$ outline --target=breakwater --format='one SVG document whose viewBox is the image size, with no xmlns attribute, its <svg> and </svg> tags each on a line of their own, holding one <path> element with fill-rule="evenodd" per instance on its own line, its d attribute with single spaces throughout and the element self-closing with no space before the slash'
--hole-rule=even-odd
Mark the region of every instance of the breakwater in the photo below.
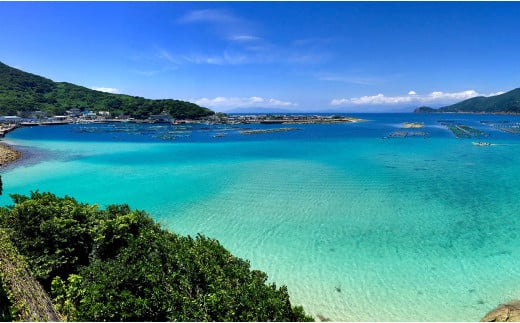
<svg viewBox="0 0 520 323">
<path fill-rule="evenodd" d="M 18 124 L 16 124 L 12 123 L 14 124 L 10 124 L 2 125 L 0 127 L 0 137 L 3 137 L 8 133 L 21 126 Z"/>
</svg>

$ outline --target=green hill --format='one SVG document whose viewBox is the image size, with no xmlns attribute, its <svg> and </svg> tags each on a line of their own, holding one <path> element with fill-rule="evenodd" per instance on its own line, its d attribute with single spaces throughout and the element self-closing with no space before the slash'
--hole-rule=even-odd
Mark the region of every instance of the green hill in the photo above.
<svg viewBox="0 0 520 323">
<path fill-rule="evenodd" d="M 136 118 L 144 119 L 153 114 L 159 114 L 165 111 L 175 118 L 198 118 L 215 114 L 211 110 L 199 106 L 193 103 L 172 99 L 152 100 L 134 96 L 107 93 L 93 90 L 66 82 L 55 82 L 49 79 L 13 68 L 0 62 L 0 115 L 27 115 L 32 111 L 44 111 L 51 115 L 64 115 L 66 110 L 73 108 L 87 109 L 93 111 L 109 111 L 113 116 L 126 115 Z"/>
<path fill-rule="evenodd" d="M 440 113 L 449 112 L 472 113 L 520 113 L 520 87 L 511 91 L 499 95 L 488 97 L 483 97 L 483 96 L 471 98 L 455 104 L 435 109 L 428 107 L 422 107 L 415 109 L 415 113 Z"/>
</svg>

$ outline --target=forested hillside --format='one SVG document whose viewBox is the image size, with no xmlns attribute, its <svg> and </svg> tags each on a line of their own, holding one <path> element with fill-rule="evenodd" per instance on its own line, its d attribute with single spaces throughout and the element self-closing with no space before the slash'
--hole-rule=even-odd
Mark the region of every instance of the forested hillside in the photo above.
<svg viewBox="0 0 520 323">
<path fill-rule="evenodd" d="M 520 88 L 518 88 L 513 90 L 496 96 L 484 97 L 483 96 L 471 98 L 455 104 L 435 109 L 428 107 L 420 107 L 415 110 L 416 113 L 454 112 L 467 113 L 520 113 Z"/>
<path fill-rule="evenodd" d="M 97 91 L 69 83 L 61 82 L 54 82 L 46 78 L 25 72 L 8 66 L 0 62 L 0 115 L 28 114 L 32 111 L 44 111 L 51 115 L 64 115 L 66 110 L 73 108 L 87 109 L 91 111 L 110 111 L 112 116 L 127 115 L 135 118 L 144 119 L 153 114 L 168 113 L 175 118 L 198 118 L 212 115 L 214 112 L 206 108 L 201 107 L 193 103 L 173 99 L 153 100 L 121 94 L 114 94 Z"/>
</svg>

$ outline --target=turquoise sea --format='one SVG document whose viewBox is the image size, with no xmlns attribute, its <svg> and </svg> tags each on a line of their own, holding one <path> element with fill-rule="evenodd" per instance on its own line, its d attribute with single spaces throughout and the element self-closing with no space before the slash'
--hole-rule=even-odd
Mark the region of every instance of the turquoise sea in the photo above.
<svg viewBox="0 0 520 323">
<path fill-rule="evenodd" d="M 241 128 L 269 129 L 288 125 L 186 125 L 182 126 L 122 124 L 80 125 L 22 128 L 8 134 L 4 140 L 25 152 L 26 159 L 3 171 L 4 194 L 0 199 L 2 205 L 10 204 L 9 194 L 38 190 L 71 195 L 80 201 L 100 204 L 128 203 L 132 208 L 144 209 L 167 228 L 179 233 L 193 235 L 199 232 L 217 239 L 235 255 L 250 260 L 252 268 L 264 270 L 274 283 L 287 285 L 293 304 L 300 305 L 311 315 L 336 321 L 477 321 L 498 304 L 520 297 L 520 134 L 513 133 L 520 122 L 519 116 L 441 114 L 437 115 L 398 114 L 357 115 L 369 122 L 331 125 L 290 125 L 300 130 L 252 135 L 240 134 Z M 456 138 L 446 125 L 464 124 L 481 131 L 476 138 Z M 407 121 L 425 122 L 423 129 L 399 129 Z M 408 137 L 384 138 L 396 131 L 409 131 Z M 491 146 L 474 146 L 477 141 L 490 142 Z M 410 136 L 425 131 L 428 136 Z"/>
</svg>

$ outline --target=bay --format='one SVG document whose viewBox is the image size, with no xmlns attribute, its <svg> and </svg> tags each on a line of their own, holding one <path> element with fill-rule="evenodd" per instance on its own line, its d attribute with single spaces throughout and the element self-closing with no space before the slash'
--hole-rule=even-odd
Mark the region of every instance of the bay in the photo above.
<svg viewBox="0 0 520 323">
<path fill-rule="evenodd" d="M 11 204 L 8 194 L 38 190 L 73 196 L 81 202 L 100 204 L 128 203 L 132 208 L 144 209 L 165 227 L 178 233 L 193 235 L 200 233 L 219 240 L 233 254 L 249 260 L 253 268 L 265 271 L 272 282 L 287 285 L 294 305 L 302 305 L 310 315 L 337 321 L 477 321 L 498 304 L 520 297 L 520 204 L 520 135 L 502 130 L 514 128 L 520 120 L 519 116 L 445 114 L 439 115 L 395 114 L 357 115 L 368 122 L 325 125 L 289 125 L 299 130 L 249 135 L 241 134 L 245 129 L 271 129 L 288 125 L 182 125 L 94 124 L 23 128 L 9 134 L 4 140 L 27 151 L 29 158 L 3 172 L 4 195 L 0 197 L 1 205 Z M 464 124 L 486 133 L 489 137 L 457 139 L 445 125 Z M 402 129 L 403 122 L 424 122 L 424 129 Z M 396 132 L 408 131 L 408 137 L 388 137 Z M 490 142 L 491 146 L 474 146 L 477 141 Z"/>
</svg>

